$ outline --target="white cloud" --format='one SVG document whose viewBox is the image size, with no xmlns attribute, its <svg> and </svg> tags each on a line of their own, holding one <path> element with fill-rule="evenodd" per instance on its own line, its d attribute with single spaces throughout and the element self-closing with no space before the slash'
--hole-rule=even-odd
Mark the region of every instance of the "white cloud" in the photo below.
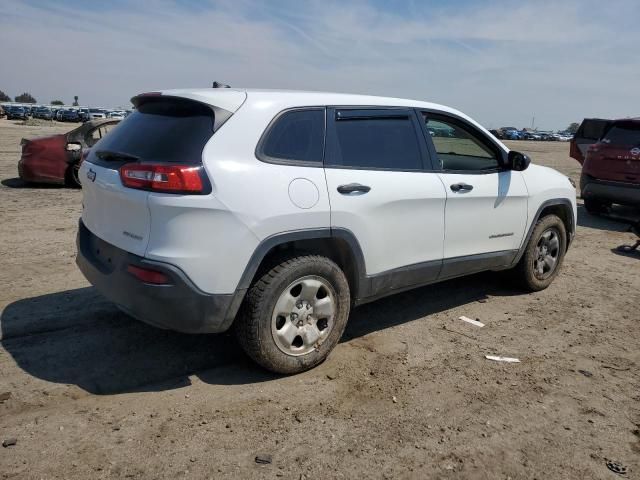
<svg viewBox="0 0 640 480">
<path fill-rule="evenodd" d="M 60 97 L 68 101 L 76 94 L 87 104 L 123 105 L 137 92 L 161 88 L 209 86 L 213 79 L 239 86 L 332 90 L 417 98 L 456 106 L 488 126 L 512 125 L 528 126 L 533 114 L 542 128 L 561 128 L 586 116 L 617 116 L 638 115 L 637 85 L 640 75 L 637 48 L 640 36 L 632 21 L 640 12 L 640 4 L 634 0 L 605 2 L 573 0 L 562 2 L 465 2 L 456 6 L 435 2 L 416 2 L 401 11 L 392 11 L 393 2 L 380 3 L 323 1 L 285 2 L 215 1 L 205 7 L 199 2 L 190 7 L 160 0 L 125 5 L 119 3 L 77 8 L 6 0 L 0 6 L 0 88 L 13 96 L 26 90 L 45 101 Z"/>
</svg>

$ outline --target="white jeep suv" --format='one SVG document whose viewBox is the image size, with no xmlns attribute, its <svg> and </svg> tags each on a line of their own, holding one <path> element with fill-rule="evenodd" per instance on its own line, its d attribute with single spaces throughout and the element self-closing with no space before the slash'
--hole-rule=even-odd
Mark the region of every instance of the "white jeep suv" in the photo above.
<svg viewBox="0 0 640 480">
<path fill-rule="evenodd" d="M 233 326 L 243 350 L 261 365 L 275 372 L 294 373 L 313 367 L 326 358 L 343 334 L 351 307 L 401 291 L 480 271 L 513 269 L 523 286 L 531 291 L 546 288 L 555 278 L 576 229 L 575 190 L 567 177 L 551 169 L 530 164 L 526 155 L 510 151 L 475 121 L 448 107 L 412 100 L 341 94 L 227 89 L 153 91 L 132 98 L 137 109 L 92 148 L 79 173 L 83 186 L 83 212 L 79 227 L 77 263 L 88 280 L 129 315 L 157 326 L 189 333 L 222 332 Z"/>
</svg>

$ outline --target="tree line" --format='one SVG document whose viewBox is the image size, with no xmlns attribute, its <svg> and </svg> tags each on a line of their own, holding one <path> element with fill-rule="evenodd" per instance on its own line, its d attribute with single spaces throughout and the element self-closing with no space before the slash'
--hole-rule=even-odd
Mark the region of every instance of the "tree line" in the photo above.
<svg viewBox="0 0 640 480">
<path fill-rule="evenodd" d="M 14 97 L 14 101 L 18 103 L 31 103 L 33 104 L 38 103 L 35 97 L 27 92 L 21 94 Z M 12 102 L 11 97 L 4 92 L 0 90 L 0 102 Z M 61 100 L 57 99 L 51 101 L 49 105 L 62 105 L 66 104 Z M 78 105 L 78 96 L 74 96 L 74 101 L 73 105 L 76 106 Z"/>
</svg>

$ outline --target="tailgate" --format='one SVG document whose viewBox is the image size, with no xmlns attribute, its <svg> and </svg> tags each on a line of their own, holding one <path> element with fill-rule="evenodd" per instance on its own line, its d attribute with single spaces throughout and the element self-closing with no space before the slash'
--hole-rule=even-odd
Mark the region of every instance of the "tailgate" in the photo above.
<svg viewBox="0 0 640 480">
<path fill-rule="evenodd" d="M 640 183 L 640 121 L 616 121 L 606 132 L 600 142 L 590 148 L 585 165 L 588 174 L 605 180 L 636 183 Z"/>
<path fill-rule="evenodd" d="M 85 225 L 92 233 L 109 243 L 136 255 L 143 256 L 149 240 L 150 222 L 150 214 L 147 201 L 150 192 L 127 188 L 122 185 L 118 170 L 105 167 L 86 161 L 82 163 L 79 175 L 83 190 L 83 205 L 82 220 Z"/>
<path fill-rule="evenodd" d="M 95 235 L 107 242 L 133 254 L 144 256 L 149 243 L 151 219 L 149 206 L 150 186 L 123 185 L 119 169 L 125 165 L 142 167 L 148 165 L 167 167 L 184 165 L 198 168 L 202 167 L 202 150 L 213 134 L 216 116 L 212 107 L 189 99 L 151 95 L 134 99 L 137 108 L 111 132 L 100 140 L 91 148 L 79 174 L 84 196 L 83 223 Z M 176 194 L 186 196 L 183 191 Z"/>
</svg>

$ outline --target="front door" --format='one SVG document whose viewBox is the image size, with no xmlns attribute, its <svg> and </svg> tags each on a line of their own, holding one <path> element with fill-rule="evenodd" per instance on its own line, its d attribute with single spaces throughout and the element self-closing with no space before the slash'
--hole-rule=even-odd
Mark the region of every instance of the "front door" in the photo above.
<svg viewBox="0 0 640 480">
<path fill-rule="evenodd" d="M 423 113 L 428 136 L 431 140 L 432 155 L 436 157 L 440 168 L 439 176 L 446 191 L 444 258 L 443 269 L 440 277 L 445 278 L 506 265 L 512 261 L 522 242 L 527 222 L 527 210 L 528 192 L 521 172 L 503 169 L 506 154 L 481 131 L 466 121 L 442 114 Z"/>
</svg>

